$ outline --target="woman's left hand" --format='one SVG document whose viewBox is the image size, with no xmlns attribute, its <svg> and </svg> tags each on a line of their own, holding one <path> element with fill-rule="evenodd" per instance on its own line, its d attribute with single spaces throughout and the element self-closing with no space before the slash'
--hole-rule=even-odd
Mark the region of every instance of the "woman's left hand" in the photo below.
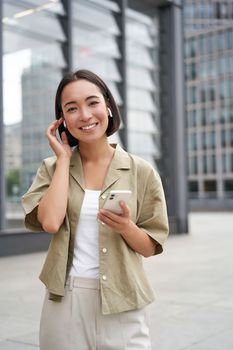
<svg viewBox="0 0 233 350">
<path fill-rule="evenodd" d="M 121 235 L 131 249 L 145 257 L 148 257 L 155 254 L 156 248 L 156 244 L 154 240 L 144 231 L 139 228 L 130 218 L 130 211 L 128 207 L 124 201 L 120 201 L 120 206 L 122 210 L 122 214 L 118 215 L 108 210 L 104 209 L 100 209 L 98 215 L 98 219 L 104 224 L 105 224 L 113 230 Z"/>
<path fill-rule="evenodd" d="M 119 205 L 121 206 L 122 212 L 120 215 L 116 214 L 111 211 L 104 209 L 100 209 L 99 213 L 98 214 L 98 220 L 105 224 L 115 231 L 119 233 L 123 233 L 128 230 L 127 229 L 129 226 L 131 221 L 130 218 L 130 211 L 128 207 L 124 201 L 120 201 Z"/>
</svg>

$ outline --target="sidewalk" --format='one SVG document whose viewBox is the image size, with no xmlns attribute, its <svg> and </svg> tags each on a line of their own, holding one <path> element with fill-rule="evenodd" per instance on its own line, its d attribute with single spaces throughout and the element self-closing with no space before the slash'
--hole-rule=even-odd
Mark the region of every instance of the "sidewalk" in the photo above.
<svg viewBox="0 0 233 350">
<path fill-rule="evenodd" d="M 151 322 L 152 350 L 233 350 L 233 263 L 232 259 L 233 241 L 233 213 L 194 213 L 189 216 L 190 228 L 190 235 L 170 236 L 165 248 L 165 252 L 159 256 L 145 259 L 145 266 L 156 292 L 157 300 L 152 307 Z M 44 288 L 38 279 L 38 275 L 45 257 L 45 252 L 20 256 L 0 258 L 0 350 L 38 350 L 38 330 L 40 313 L 44 292 Z"/>
</svg>

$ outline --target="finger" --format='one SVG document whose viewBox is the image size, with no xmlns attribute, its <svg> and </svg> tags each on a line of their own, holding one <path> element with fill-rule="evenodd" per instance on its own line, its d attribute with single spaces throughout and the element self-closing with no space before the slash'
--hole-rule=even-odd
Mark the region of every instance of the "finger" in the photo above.
<svg viewBox="0 0 233 350">
<path fill-rule="evenodd" d="M 116 230 L 114 224 L 110 219 L 106 219 L 105 221 L 101 221 L 102 226 L 103 224 L 109 227 L 110 229 L 115 230 Z"/>
<path fill-rule="evenodd" d="M 99 215 L 99 221 L 104 224 L 111 228 L 113 230 L 119 233 L 119 232 L 123 232 L 126 228 L 128 224 L 128 220 L 119 216 L 117 217 L 121 220 L 115 221 L 114 221 L 108 217 Z"/>
<path fill-rule="evenodd" d="M 50 136 L 52 134 L 54 136 L 56 135 L 56 131 L 60 124 L 61 124 L 62 118 L 61 118 L 58 120 L 53 121 L 47 129 L 47 135 L 49 132 Z"/>
<path fill-rule="evenodd" d="M 98 214 L 98 219 L 101 223 L 106 225 L 113 229 L 115 229 L 119 227 L 119 223 L 114 221 L 108 217 L 100 214 L 99 216 Z"/>
<path fill-rule="evenodd" d="M 108 210 L 102 209 L 100 209 L 98 217 L 100 220 L 105 222 L 105 224 L 107 219 L 107 222 L 111 221 L 112 223 L 119 224 L 123 223 L 124 218 L 120 215 L 118 215 Z"/>
<path fill-rule="evenodd" d="M 56 134 L 56 129 L 54 123 L 48 127 L 46 131 L 46 134 L 48 138 L 52 136 L 55 136 Z"/>
<path fill-rule="evenodd" d="M 66 145 L 70 144 L 68 143 L 68 139 L 65 131 L 64 130 L 61 134 L 62 143 L 64 144 L 68 144 Z"/>
<path fill-rule="evenodd" d="M 105 217 L 107 217 L 114 221 L 118 219 L 120 215 L 116 214 L 109 210 L 105 209 L 101 209 L 100 208 L 99 213 Z"/>
<path fill-rule="evenodd" d="M 130 213 L 129 207 L 128 207 L 124 201 L 120 201 L 119 204 L 122 210 L 122 216 L 127 217 L 129 217 Z"/>
<path fill-rule="evenodd" d="M 51 131 L 53 127 L 54 123 L 54 121 L 51 125 L 50 124 L 46 130 L 46 133 L 47 137 L 50 136 L 52 131 Z"/>
<path fill-rule="evenodd" d="M 57 129 L 62 123 L 63 119 L 61 118 L 57 120 L 54 120 L 56 121 L 52 124 L 53 126 L 53 127 Z"/>
</svg>

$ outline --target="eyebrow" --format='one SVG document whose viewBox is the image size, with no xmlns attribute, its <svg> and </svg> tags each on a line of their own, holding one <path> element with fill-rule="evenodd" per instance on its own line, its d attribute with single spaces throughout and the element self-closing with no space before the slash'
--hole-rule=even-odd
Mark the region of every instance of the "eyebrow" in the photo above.
<svg viewBox="0 0 233 350">
<path fill-rule="evenodd" d="M 90 99 L 94 98 L 98 98 L 99 100 L 100 97 L 96 95 L 93 95 L 89 96 L 84 100 L 87 101 Z M 77 101 L 71 101 L 67 102 L 64 106 L 65 107 L 68 105 L 73 104 L 77 104 Z"/>
</svg>

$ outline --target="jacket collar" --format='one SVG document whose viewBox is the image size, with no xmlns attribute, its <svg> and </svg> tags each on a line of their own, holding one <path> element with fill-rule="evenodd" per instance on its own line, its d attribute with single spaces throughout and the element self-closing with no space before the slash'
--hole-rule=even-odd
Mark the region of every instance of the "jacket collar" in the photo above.
<svg viewBox="0 0 233 350">
<path fill-rule="evenodd" d="M 110 144 L 115 148 L 115 152 L 112 160 L 109 167 L 108 172 L 103 185 L 102 193 L 114 183 L 118 181 L 121 178 L 122 174 L 121 170 L 130 170 L 130 157 L 128 153 L 122 149 L 119 145 L 115 144 Z M 79 186 L 84 190 L 85 188 L 85 184 L 82 163 L 78 147 L 73 150 L 73 152 L 70 163 L 70 173 L 74 179 L 78 182 Z"/>
</svg>

